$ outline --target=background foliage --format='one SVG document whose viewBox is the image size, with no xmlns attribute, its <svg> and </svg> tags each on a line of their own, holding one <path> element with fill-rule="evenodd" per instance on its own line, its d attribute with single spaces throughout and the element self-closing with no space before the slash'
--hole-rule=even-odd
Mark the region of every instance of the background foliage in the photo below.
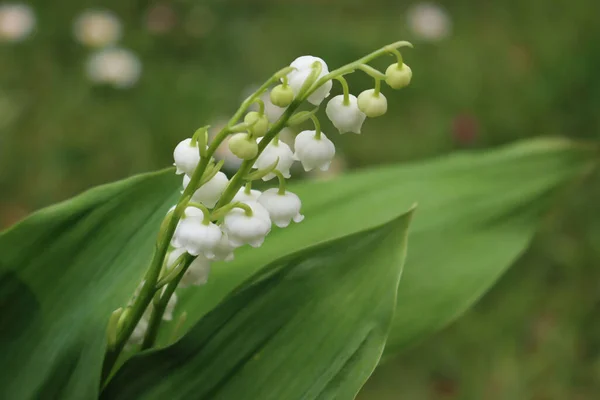
<svg viewBox="0 0 600 400">
<path fill-rule="evenodd" d="M 170 164 L 173 145 L 200 125 L 215 122 L 235 109 L 246 87 L 260 81 L 298 55 L 308 53 L 325 57 L 331 66 L 344 63 L 395 39 L 413 40 L 417 49 L 404 53 L 415 74 L 414 85 L 399 93 L 389 94 L 391 112 L 386 117 L 368 122 L 361 137 L 334 135 L 348 167 L 417 159 L 446 153 L 458 148 L 487 148 L 529 136 L 558 135 L 581 139 L 596 139 L 600 126 L 600 81 L 595 79 L 600 65 L 600 31 L 592 0 L 547 2 L 540 0 L 489 2 L 462 0 L 442 3 L 452 23 L 450 35 L 438 41 L 424 41 L 407 24 L 407 12 L 416 1 L 227 1 L 101 2 L 120 17 L 124 25 L 123 45 L 136 52 L 144 65 L 138 85 L 126 91 L 94 86 L 87 79 L 83 68 L 90 51 L 73 41 L 71 22 L 76 15 L 99 2 L 66 0 L 53 2 L 29 1 L 38 18 L 36 35 L 20 44 L 0 44 L 0 222 L 5 227 L 35 209 L 69 197 L 88 187 Z M 600 389 L 600 326 L 596 317 L 600 303 L 597 203 L 600 199 L 600 177 L 592 175 L 573 192 L 549 219 L 531 249 L 482 302 L 452 326 L 379 370 L 363 391 L 362 398 L 492 398 L 592 398 Z M 158 14 L 169 28 L 161 33 L 148 31 L 148 22 Z M 356 93 L 371 84 L 366 78 L 351 81 Z"/>
</svg>

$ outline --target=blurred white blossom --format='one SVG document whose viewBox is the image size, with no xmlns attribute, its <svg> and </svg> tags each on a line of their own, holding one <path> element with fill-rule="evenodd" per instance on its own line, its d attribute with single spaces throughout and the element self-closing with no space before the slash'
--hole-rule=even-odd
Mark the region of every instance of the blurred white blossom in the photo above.
<svg viewBox="0 0 600 400">
<path fill-rule="evenodd" d="M 448 37 L 451 31 L 452 22 L 446 10 L 436 3 L 430 2 L 420 2 L 410 7 L 407 13 L 408 25 L 413 34 L 420 39 L 431 41 L 438 41 Z"/>
<path fill-rule="evenodd" d="M 79 42 L 86 46 L 99 48 L 115 44 L 122 37 L 122 26 L 117 16 L 109 10 L 87 10 L 82 13 L 75 19 L 73 28 L 75 37 Z"/>
<path fill-rule="evenodd" d="M 33 30 L 36 24 L 36 18 L 31 7 L 23 3 L 8 3 L 0 5 L 0 41 L 11 42 L 18 42 L 23 40 L 29 36 Z"/>
<path fill-rule="evenodd" d="M 106 48 L 93 53 L 88 60 L 87 67 L 87 72 L 89 79 L 96 83 L 108 84 L 118 88 L 127 88 L 133 86 L 138 80 L 141 74 L 142 65 L 138 57 L 132 52 L 126 49 L 120 48 Z"/>
</svg>

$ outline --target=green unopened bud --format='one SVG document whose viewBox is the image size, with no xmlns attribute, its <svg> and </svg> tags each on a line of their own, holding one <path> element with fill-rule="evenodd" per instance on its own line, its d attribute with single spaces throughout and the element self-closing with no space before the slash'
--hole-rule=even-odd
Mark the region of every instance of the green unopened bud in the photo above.
<svg viewBox="0 0 600 400">
<path fill-rule="evenodd" d="M 294 93 L 292 89 L 289 85 L 285 86 L 281 84 L 276 86 L 271 90 L 270 95 L 270 99 L 272 103 L 276 106 L 281 107 L 288 107 L 294 99 Z"/>
<path fill-rule="evenodd" d="M 248 131 L 255 137 L 261 137 L 265 135 L 268 130 L 268 126 L 269 122 L 267 116 L 263 114 L 262 115 L 257 112 L 249 112 L 244 119 L 244 123 L 248 125 Z"/>
<path fill-rule="evenodd" d="M 386 83 L 391 87 L 395 89 L 400 89 L 405 87 L 409 85 L 412 77 L 412 69 L 405 64 L 400 65 L 396 63 L 389 66 L 386 70 Z"/>
<path fill-rule="evenodd" d="M 229 139 L 228 144 L 230 151 L 237 157 L 244 160 L 250 160 L 254 158 L 258 153 L 258 146 L 256 142 L 249 134 L 245 133 L 236 133 Z"/>
<path fill-rule="evenodd" d="M 361 111 L 368 117 L 372 118 L 380 116 L 386 113 L 387 109 L 387 100 L 385 96 L 381 93 L 376 94 L 374 89 L 370 89 L 362 92 L 358 97 L 358 106 Z"/>
</svg>

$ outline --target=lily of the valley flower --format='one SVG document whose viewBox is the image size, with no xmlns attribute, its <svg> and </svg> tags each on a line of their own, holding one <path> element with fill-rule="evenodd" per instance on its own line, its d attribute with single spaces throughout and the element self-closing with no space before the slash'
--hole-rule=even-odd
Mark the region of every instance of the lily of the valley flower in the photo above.
<svg viewBox="0 0 600 400">
<path fill-rule="evenodd" d="M 196 190 L 192 196 L 192 201 L 198 202 L 204 204 L 206 207 L 211 208 L 215 206 L 229 182 L 228 178 L 224 173 L 219 171 L 215 176 Z M 183 189 L 187 188 L 191 178 L 186 174 L 183 179 Z"/>
<path fill-rule="evenodd" d="M 249 193 L 248 193 L 246 188 L 244 187 L 243 187 L 238 190 L 237 194 L 233 198 L 232 202 L 240 202 L 244 203 L 253 202 L 257 202 L 259 197 L 262 193 L 258 190 L 251 189 Z"/>
<path fill-rule="evenodd" d="M 192 175 L 200 160 L 200 153 L 197 145 L 192 145 L 192 138 L 187 138 L 178 144 L 175 149 L 173 154 L 174 158 L 174 164 L 172 164 L 176 166 L 176 174 L 184 174 Z"/>
<path fill-rule="evenodd" d="M 267 190 L 262 193 L 258 200 L 261 205 L 263 205 L 268 212 L 272 222 L 276 225 L 281 228 L 287 227 L 292 220 L 297 223 L 301 222 L 305 218 L 301 213 L 300 215 L 301 202 L 298 196 L 291 192 L 287 191 L 283 194 L 279 194 L 279 189 L 273 188 Z"/>
<path fill-rule="evenodd" d="M 182 219 L 179 223 L 176 230 L 174 244 L 178 245 L 186 250 L 190 255 L 197 256 L 202 253 L 209 259 L 215 257 L 214 250 L 221 239 L 222 233 L 218 226 L 213 223 L 204 221 L 204 216 L 193 216 Z"/>
<path fill-rule="evenodd" d="M 312 72 L 312 65 L 316 62 L 321 63 L 322 68 L 318 79 L 328 74 L 329 72 L 327 64 L 320 58 L 312 56 L 301 56 L 294 60 L 290 65 L 296 69 L 288 74 L 289 85 L 292 89 L 295 96 L 297 95 L 306 80 Z M 329 80 L 312 93 L 307 99 L 312 105 L 319 105 L 329 94 L 332 88 L 333 82 Z"/>
<path fill-rule="evenodd" d="M 349 95 L 348 104 L 344 104 L 344 95 L 339 95 L 332 98 L 328 103 L 326 109 L 326 114 L 333 124 L 341 133 L 352 132 L 360 134 L 362 125 L 366 119 L 366 115 L 359 109 L 357 97 L 353 95 Z"/>
<path fill-rule="evenodd" d="M 256 160 L 253 167 L 259 169 L 265 169 L 269 167 L 278 159 L 279 159 L 275 169 L 278 171 L 286 178 L 290 178 L 290 168 L 294 161 L 293 153 L 288 145 L 279 140 L 270 142 Z M 276 176 L 274 173 L 270 173 L 262 178 L 265 181 L 272 179 Z"/>
<path fill-rule="evenodd" d="M 262 245 L 266 236 L 271 231 L 271 223 L 269 213 L 260 203 L 251 202 L 246 204 L 252 209 L 252 215 L 247 215 L 245 209 L 234 208 L 225 216 L 223 224 L 223 230 L 228 236 L 230 242 L 233 246 L 238 247 L 248 243 L 253 247 L 258 247 Z"/>
<path fill-rule="evenodd" d="M 194 259 L 184 274 L 178 286 L 180 288 L 184 288 L 190 286 L 199 286 L 204 284 L 207 282 L 210 269 L 210 262 L 206 257 L 201 254 Z M 180 256 L 186 253 L 185 248 L 176 248 L 171 251 L 168 256 L 166 262 L 167 270 L 173 268 L 176 261 Z"/>
<path fill-rule="evenodd" d="M 295 139 L 295 152 L 294 157 L 301 162 L 306 172 L 316 168 L 325 171 L 328 169 L 335 155 L 335 146 L 322 131 L 318 137 L 315 130 L 307 130 L 298 134 Z"/>
</svg>

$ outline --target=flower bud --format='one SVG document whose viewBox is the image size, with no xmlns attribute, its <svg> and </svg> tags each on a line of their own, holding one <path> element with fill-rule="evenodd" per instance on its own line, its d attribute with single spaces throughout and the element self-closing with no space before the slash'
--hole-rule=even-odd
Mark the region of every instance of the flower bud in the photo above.
<svg viewBox="0 0 600 400">
<path fill-rule="evenodd" d="M 268 129 L 269 121 L 266 115 L 262 114 L 262 115 L 257 112 L 253 111 L 245 115 L 244 122 L 249 125 L 247 130 L 255 137 L 262 137 L 267 133 Z"/>
<path fill-rule="evenodd" d="M 223 226 L 223 230 L 227 235 L 232 246 L 238 247 L 248 243 L 253 247 L 259 247 L 263 243 L 266 236 L 270 231 L 271 227 L 271 223 L 268 211 L 260 203 L 251 202 L 246 204 L 252 209 L 252 215 L 248 216 L 245 210 L 238 208 L 234 208 L 224 217 Z"/>
<path fill-rule="evenodd" d="M 270 99 L 272 104 L 279 107 L 288 107 L 294 99 L 294 92 L 290 86 L 277 85 L 271 90 L 270 95 Z"/>
<path fill-rule="evenodd" d="M 176 174 L 181 174 L 185 173 L 191 175 L 192 175 L 194 171 L 200 160 L 200 155 L 198 147 L 196 145 L 192 145 L 192 139 L 188 138 L 180 142 L 176 147 L 173 154 L 174 156 L 174 164 L 172 164 L 176 166 Z"/>
<path fill-rule="evenodd" d="M 324 133 L 321 133 L 319 138 L 316 137 L 316 131 L 311 131 L 307 130 L 298 134 L 295 139 L 295 151 L 294 158 L 302 163 L 305 171 L 309 171 L 315 168 L 325 171 L 328 169 L 335 155 L 335 146 L 327 137 Z"/>
<path fill-rule="evenodd" d="M 339 95 L 332 98 L 328 103 L 326 109 L 326 114 L 333 124 L 340 132 L 342 134 L 346 132 L 352 132 L 360 134 L 362 125 L 366 119 L 366 115 L 359 109 L 357 98 L 353 95 L 349 95 L 349 104 L 344 104 L 344 95 Z"/>
<path fill-rule="evenodd" d="M 412 69 L 405 64 L 400 65 L 396 63 L 389 66 L 386 70 L 386 83 L 391 87 L 395 89 L 400 89 L 405 87 L 409 85 L 412 78 Z"/>
<path fill-rule="evenodd" d="M 279 194 L 279 190 L 274 187 L 263 192 L 259 198 L 259 202 L 269 213 L 272 222 L 276 225 L 281 228 L 287 227 L 292 220 L 297 223 L 301 222 L 304 218 L 304 216 L 300 214 L 301 202 L 298 196 L 291 192 L 287 191 L 283 194 Z"/>
<path fill-rule="evenodd" d="M 192 201 L 198 202 L 203 204 L 207 207 L 210 208 L 214 207 L 230 181 L 224 173 L 219 171 L 215 176 L 195 191 L 192 197 Z M 188 175 L 184 175 L 183 182 L 183 188 L 185 189 L 190 182 L 190 178 Z"/>
<path fill-rule="evenodd" d="M 279 158 L 276 168 L 285 178 L 290 178 L 290 168 L 294 161 L 293 154 L 288 145 L 279 140 L 276 143 L 272 141 L 267 145 L 263 151 L 258 157 L 253 167 L 257 169 L 265 169 L 269 167 Z M 270 173 L 261 178 L 265 181 L 269 180 L 277 176 L 272 173 Z"/>
<path fill-rule="evenodd" d="M 231 152 L 240 159 L 247 160 L 253 159 L 258 153 L 258 146 L 255 140 L 249 134 L 245 133 L 237 133 L 230 137 L 228 142 L 228 146 Z"/>
<path fill-rule="evenodd" d="M 387 99 L 382 93 L 376 94 L 374 89 L 369 89 L 362 92 L 358 97 L 358 106 L 361 111 L 367 115 L 365 116 L 372 118 L 380 116 L 384 114 L 387 110 Z"/>
</svg>

